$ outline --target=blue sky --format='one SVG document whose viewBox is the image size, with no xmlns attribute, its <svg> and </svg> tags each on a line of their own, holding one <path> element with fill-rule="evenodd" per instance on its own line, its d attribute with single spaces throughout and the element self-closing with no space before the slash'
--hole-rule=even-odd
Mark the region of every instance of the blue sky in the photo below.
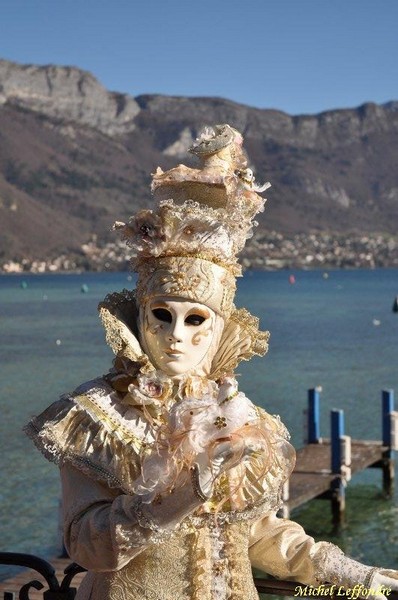
<svg viewBox="0 0 398 600">
<path fill-rule="evenodd" d="M 90 71 L 109 89 L 136 95 L 151 93 L 185 96 L 217 96 L 261 108 L 275 108 L 293 114 L 314 113 L 330 109 L 357 106 L 367 101 L 382 103 L 398 99 L 398 0 L 80 0 L 0 0 L 0 57 L 23 63 L 71 65 Z"/>
</svg>

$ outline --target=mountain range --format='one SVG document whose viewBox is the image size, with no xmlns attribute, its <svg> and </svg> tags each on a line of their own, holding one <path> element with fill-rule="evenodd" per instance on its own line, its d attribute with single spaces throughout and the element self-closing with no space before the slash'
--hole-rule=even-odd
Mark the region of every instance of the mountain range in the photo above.
<svg viewBox="0 0 398 600">
<path fill-rule="evenodd" d="M 90 255 L 113 243 L 112 223 L 116 220 L 125 220 L 139 208 L 150 204 L 150 175 L 158 165 L 165 170 L 180 162 L 195 164 L 186 151 L 204 125 L 227 122 L 244 134 L 246 148 L 259 183 L 269 180 L 272 184 L 255 239 L 266 240 L 267 235 L 287 239 L 327 237 L 331 240 L 372 238 L 387 239 L 394 245 L 398 222 L 398 101 L 381 105 L 367 103 L 357 108 L 326 111 L 319 114 L 294 116 L 275 110 L 253 108 L 220 98 L 196 98 L 149 95 L 132 96 L 106 90 L 92 74 L 74 67 L 23 65 L 0 59 L 0 266 L 10 262 L 30 264 L 34 261 L 51 261 L 60 256 L 73 257 L 72 265 L 91 267 Z"/>
</svg>

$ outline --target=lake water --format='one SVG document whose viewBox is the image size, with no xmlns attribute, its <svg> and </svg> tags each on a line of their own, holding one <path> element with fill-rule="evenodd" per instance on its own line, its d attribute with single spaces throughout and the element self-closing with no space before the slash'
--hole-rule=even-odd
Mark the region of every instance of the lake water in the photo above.
<svg viewBox="0 0 398 600">
<path fill-rule="evenodd" d="M 321 435 L 329 437 L 329 409 L 340 408 L 345 410 L 346 433 L 358 438 L 379 439 L 381 435 L 381 390 L 394 388 L 398 391 L 398 314 L 392 313 L 392 303 L 398 291 L 398 270 L 374 270 L 370 271 L 329 271 L 327 279 L 321 271 L 295 272 L 296 284 L 289 284 L 289 272 L 248 272 L 240 282 L 236 304 L 247 308 L 260 317 L 262 327 L 271 330 L 270 351 L 265 358 L 256 358 L 239 366 L 240 388 L 255 402 L 270 412 L 279 414 L 291 432 L 294 444 L 299 448 L 303 442 L 303 413 L 308 387 L 322 386 L 322 404 Z M 57 468 L 45 460 L 21 431 L 22 426 L 64 392 L 73 390 L 79 383 L 107 371 L 113 355 L 106 345 L 96 309 L 98 303 L 108 292 L 134 286 L 127 273 L 106 274 L 56 275 L 5 275 L 0 277 L 0 494 L 1 550 L 34 553 L 47 558 L 56 555 L 58 549 L 57 524 L 59 489 Z M 380 470 L 370 470 L 353 478 L 347 492 L 347 524 L 338 537 L 333 537 L 328 502 L 314 501 L 292 514 L 317 539 L 334 540 L 350 555 L 365 562 L 398 568 L 398 493 L 390 500 L 382 499 Z M 87 294 L 80 291 L 84 283 L 88 289 Z M 10 571 L 2 568 L 2 576 Z"/>
</svg>

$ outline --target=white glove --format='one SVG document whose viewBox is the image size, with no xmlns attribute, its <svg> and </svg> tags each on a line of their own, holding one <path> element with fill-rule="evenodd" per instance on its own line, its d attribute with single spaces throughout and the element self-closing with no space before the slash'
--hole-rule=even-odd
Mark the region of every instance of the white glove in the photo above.
<svg viewBox="0 0 398 600">
<path fill-rule="evenodd" d="M 388 600 L 388 597 L 391 591 L 398 592 L 398 571 L 391 570 L 377 569 L 374 573 L 370 583 L 370 587 L 375 590 L 377 590 L 377 594 L 373 597 L 383 600 Z"/>
<path fill-rule="evenodd" d="M 161 494 L 150 503 L 146 503 L 144 497 L 134 499 L 136 514 L 141 525 L 153 529 L 173 529 L 186 517 L 211 497 L 214 483 L 221 474 L 239 464 L 246 458 L 262 450 L 262 446 L 258 443 L 242 438 L 238 438 L 233 440 L 227 439 L 216 444 L 212 453 L 203 452 L 198 456 L 194 466 L 189 473 L 185 470 L 180 473 L 172 491 Z"/>
<path fill-rule="evenodd" d="M 199 496 L 201 493 L 205 501 L 211 497 L 215 480 L 224 472 L 236 466 L 252 455 L 263 451 L 263 446 L 259 442 L 239 437 L 240 438 L 229 439 L 221 441 L 215 446 L 211 456 L 206 451 L 197 456 L 197 466 L 199 490 Z"/>
<path fill-rule="evenodd" d="M 315 573 L 316 577 L 319 581 L 331 583 L 351 590 L 352 597 L 361 598 L 376 598 L 379 600 L 388 600 L 389 590 L 398 591 L 398 571 L 381 569 L 365 565 L 346 556 L 341 549 L 333 544 L 325 542 L 320 542 L 315 544 L 312 556 L 315 568 Z M 372 591 L 371 595 L 369 592 L 370 588 Z"/>
</svg>

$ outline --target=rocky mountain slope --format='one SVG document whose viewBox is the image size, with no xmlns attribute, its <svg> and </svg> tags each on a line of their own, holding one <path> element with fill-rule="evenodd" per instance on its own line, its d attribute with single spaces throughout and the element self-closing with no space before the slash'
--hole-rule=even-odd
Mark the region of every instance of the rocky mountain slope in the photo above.
<svg viewBox="0 0 398 600">
<path fill-rule="evenodd" d="M 268 200 L 252 249 L 247 253 L 261 259 L 265 252 L 272 254 L 272 241 L 268 244 L 266 235 L 292 241 L 294 254 L 295 240 L 324 239 L 352 239 L 377 238 L 382 249 L 387 238 L 390 245 L 386 256 L 394 256 L 398 221 L 398 101 L 383 105 L 367 104 L 355 109 L 330 111 L 315 115 L 292 116 L 273 110 L 260 110 L 218 98 L 189 98 L 154 95 L 133 97 L 107 90 L 89 73 L 70 67 L 20 65 L 0 59 L 0 266 L 12 261 L 29 265 L 32 260 L 50 261 L 60 255 L 73 258 L 72 265 L 93 266 L 93 257 L 102 255 L 100 249 L 115 238 L 109 229 L 115 219 L 124 220 L 139 207 L 150 203 L 150 174 L 159 164 L 164 170 L 186 159 L 186 150 L 205 124 L 227 122 L 243 132 L 247 149 L 258 181 L 271 180 L 273 188 L 267 192 Z M 303 241 L 305 254 L 311 251 Z"/>
</svg>

